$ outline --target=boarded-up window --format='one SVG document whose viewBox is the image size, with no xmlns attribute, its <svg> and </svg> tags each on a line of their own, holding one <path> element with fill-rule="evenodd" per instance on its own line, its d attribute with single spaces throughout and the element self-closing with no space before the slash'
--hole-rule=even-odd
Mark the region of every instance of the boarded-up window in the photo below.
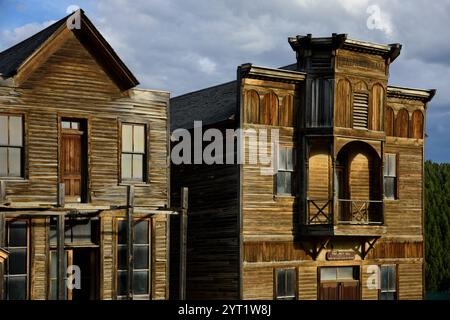
<svg viewBox="0 0 450 320">
<path fill-rule="evenodd" d="M 275 269 L 276 295 L 276 299 L 291 300 L 295 299 L 296 295 L 296 273 L 295 269 L 292 268 L 288 269 Z"/>
<path fill-rule="evenodd" d="M 252 123 L 257 124 L 259 120 L 259 113 L 260 99 L 258 93 L 254 90 L 250 90 L 246 92 L 245 97 L 245 122 L 248 123 Z"/>
<path fill-rule="evenodd" d="M 397 159 L 396 154 L 384 154 L 384 191 L 386 199 L 397 199 Z"/>
<path fill-rule="evenodd" d="M 122 124 L 122 146 L 121 169 L 121 176 L 123 181 L 145 181 L 145 172 L 146 150 L 145 142 L 146 140 L 145 125 L 135 124 Z"/>
<path fill-rule="evenodd" d="M 408 112 L 406 109 L 402 109 L 398 111 L 396 119 L 396 136 L 401 137 L 407 138 L 408 137 L 409 117 Z"/>
<path fill-rule="evenodd" d="M 326 127 L 331 125 L 331 110 L 333 103 L 333 80 L 325 79 L 316 79 L 312 80 L 307 80 L 307 84 L 309 93 L 310 108 L 307 108 L 306 122 L 309 127 Z"/>
<path fill-rule="evenodd" d="M 260 114 L 259 119 L 261 124 L 270 125 L 274 125 L 274 126 L 278 125 L 278 111 L 279 103 L 278 96 L 273 92 L 271 92 L 264 95 L 263 102 L 260 109 Z"/>
<path fill-rule="evenodd" d="M 412 120 L 411 137 L 417 139 L 423 139 L 424 121 L 423 113 L 419 110 L 417 110 L 413 112 L 412 116 Z"/>
<path fill-rule="evenodd" d="M 23 121 L 22 116 L 0 115 L 0 177 L 22 177 L 23 141 Z"/>
<path fill-rule="evenodd" d="M 382 113 L 384 106 L 384 90 L 383 86 L 379 84 L 375 84 L 372 88 L 371 99 L 371 107 L 370 114 L 369 129 L 377 131 L 381 130 L 381 121 Z"/>
<path fill-rule="evenodd" d="M 394 136 L 394 112 L 392 108 L 388 107 L 387 107 L 385 111 L 385 132 L 387 136 Z"/>
<path fill-rule="evenodd" d="M 282 104 L 279 109 L 279 125 L 282 126 L 293 127 L 295 122 L 294 123 L 295 118 L 294 109 L 294 100 L 292 95 L 287 95 L 282 99 Z"/>
<path fill-rule="evenodd" d="M 337 102 L 335 118 L 337 128 L 338 127 L 346 127 L 346 128 L 350 127 L 351 102 L 351 85 L 349 81 L 345 79 L 341 79 L 338 83 L 337 88 L 337 97 L 336 104 Z"/>
<path fill-rule="evenodd" d="M 369 98 L 367 93 L 361 92 L 355 92 L 353 98 L 353 127 L 355 128 L 364 129 L 368 129 L 368 106 Z"/>
</svg>

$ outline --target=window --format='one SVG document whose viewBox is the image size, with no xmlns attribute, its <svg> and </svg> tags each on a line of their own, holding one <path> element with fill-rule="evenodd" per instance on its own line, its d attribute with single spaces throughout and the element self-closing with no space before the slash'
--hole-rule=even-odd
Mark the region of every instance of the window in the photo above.
<svg viewBox="0 0 450 320">
<path fill-rule="evenodd" d="M 294 172 L 295 160 L 294 149 L 290 147 L 280 147 L 279 150 L 278 165 L 278 169 L 276 177 L 277 194 L 287 194 L 292 195 L 296 191 L 294 190 L 295 182 Z"/>
<path fill-rule="evenodd" d="M 134 221 L 134 231 L 133 256 L 134 260 L 133 275 L 133 297 L 136 299 L 148 299 L 150 290 L 150 220 L 145 220 Z M 117 298 L 125 298 L 127 294 L 127 276 L 128 272 L 127 263 L 127 220 L 117 220 L 117 241 L 116 264 L 117 268 L 116 283 L 116 288 Z"/>
<path fill-rule="evenodd" d="M 50 300 L 57 300 L 57 254 L 56 250 L 50 250 Z M 65 250 L 64 267 L 63 265 L 64 270 L 67 270 L 67 267 L 73 264 L 72 262 L 73 258 L 72 251 L 70 250 Z M 69 289 L 67 285 L 64 296 L 64 300 L 71 300 L 72 296 L 72 290 Z M 65 272 L 64 282 L 66 283 L 69 275 Z"/>
<path fill-rule="evenodd" d="M 79 121 L 63 120 L 62 122 L 61 120 L 61 125 L 62 129 L 69 129 L 80 130 L 80 123 Z"/>
<path fill-rule="evenodd" d="M 125 181 L 144 181 L 145 177 L 144 173 L 146 156 L 145 137 L 145 125 L 131 124 L 122 124 L 122 145 L 121 168 L 121 178 Z"/>
<path fill-rule="evenodd" d="M 292 300 L 296 298 L 296 270 L 291 268 L 292 269 L 275 269 L 276 295 L 276 299 Z"/>
<path fill-rule="evenodd" d="M 366 93 L 355 92 L 353 97 L 354 101 L 353 106 L 353 127 L 355 128 L 364 129 L 368 129 L 368 115 L 369 95 Z"/>
<path fill-rule="evenodd" d="M 306 111 L 306 118 L 308 127 L 326 127 L 331 125 L 331 114 L 333 102 L 333 88 L 334 84 L 332 79 L 313 79 L 307 80 L 307 85 L 310 91 L 309 95 L 310 107 Z"/>
<path fill-rule="evenodd" d="M 386 199 L 397 199 L 397 183 L 396 154 L 385 154 L 384 159 L 384 191 Z"/>
<path fill-rule="evenodd" d="M 90 245 L 99 245 L 99 219 L 81 218 L 70 218 L 65 220 L 65 244 Z M 56 218 L 52 218 L 50 225 L 50 231 L 49 235 L 50 241 L 50 246 L 56 247 L 57 243 L 57 229 Z"/>
<path fill-rule="evenodd" d="M 22 177 L 23 142 L 23 123 L 22 116 L 4 115 L 0 115 L 0 177 Z"/>
<path fill-rule="evenodd" d="M 382 266 L 381 267 L 381 281 L 380 296 L 380 300 L 395 300 L 396 298 L 396 266 L 394 265 L 384 265 Z"/>
<path fill-rule="evenodd" d="M 9 257 L 6 262 L 5 267 L 6 267 L 4 276 L 5 284 L 6 299 L 11 300 L 26 300 L 28 296 L 28 228 L 27 221 L 24 221 L 15 220 L 6 222 L 6 248 L 10 253 Z"/>
</svg>

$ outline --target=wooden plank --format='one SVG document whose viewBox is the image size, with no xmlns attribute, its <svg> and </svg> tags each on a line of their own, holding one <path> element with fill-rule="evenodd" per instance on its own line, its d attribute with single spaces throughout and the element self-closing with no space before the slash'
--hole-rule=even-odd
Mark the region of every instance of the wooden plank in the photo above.
<svg viewBox="0 0 450 320">
<path fill-rule="evenodd" d="M 65 214 L 61 214 L 57 216 L 57 247 L 56 251 L 57 265 L 57 293 L 56 295 L 58 300 L 64 300 L 65 298 L 66 283 L 65 279 L 66 271 L 64 267 L 65 251 Z"/>
<path fill-rule="evenodd" d="M 183 187 L 181 191 L 181 200 L 180 223 L 180 262 L 179 277 L 180 281 L 179 290 L 179 300 L 186 300 L 186 271 L 187 251 L 187 242 L 188 220 L 188 188 Z"/>
<path fill-rule="evenodd" d="M 134 259 L 134 216 L 133 212 L 134 208 L 134 198 L 135 194 L 133 185 L 129 185 L 127 188 L 127 251 L 126 249 L 127 255 L 127 299 L 132 300 L 133 298 L 133 281 Z"/>
</svg>

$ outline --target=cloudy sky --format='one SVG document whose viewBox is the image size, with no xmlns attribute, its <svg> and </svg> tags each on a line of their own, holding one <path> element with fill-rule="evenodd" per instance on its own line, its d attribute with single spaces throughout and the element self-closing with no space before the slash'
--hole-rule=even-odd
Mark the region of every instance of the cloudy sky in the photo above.
<svg viewBox="0 0 450 320">
<path fill-rule="evenodd" d="M 295 62 L 295 56 L 287 41 L 288 36 L 311 33 L 315 36 L 328 36 L 332 33 L 346 33 L 352 38 L 382 43 L 403 43 L 402 54 L 391 67 L 390 84 L 395 85 L 438 89 L 437 95 L 430 104 L 427 119 L 427 159 L 450 163 L 450 0 L 418 0 L 410 1 L 388 0 L 279 0 L 268 1 L 250 0 L 90 0 L 57 1 L 53 0 L 0 0 L 0 51 L 22 40 L 64 16 L 69 6 L 76 5 L 84 9 L 87 15 L 134 73 L 145 88 L 168 90 L 173 96 L 234 79 L 237 65 L 248 62 L 259 65 L 278 67 Z"/>
</svg>

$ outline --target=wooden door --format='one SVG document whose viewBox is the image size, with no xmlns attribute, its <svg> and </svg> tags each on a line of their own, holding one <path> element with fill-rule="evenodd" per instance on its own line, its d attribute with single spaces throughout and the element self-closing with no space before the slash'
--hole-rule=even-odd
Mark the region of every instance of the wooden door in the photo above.
<svg viewBox="0 0 450 320">
<path fill-rule="evenodd" d="M 320 284 L 320 300 L 339 300 L 339 283 L 337 282 L 324 282 Z"/>
<path fill-rule="evenodd" d="M 359 298 L 359 281 L 352 281 L 346 282 L 348 281 L 339 283 L 339 300 L 358 300 Z"/>
<path fill-rule="evenodd" d="M 70 121 L 62 121 L 61 147 L 60 145 L 61 151 L 60 163 L 61 169 L 61 180 L 65 185 L 65 202 L 82 202 L 83 182 L 83 140 L 84 132 L 80 128 L 79 122 Z M 68 122 L 71 124 L 65 124 Z M 68 129 L 67 126 L 71 126 Z"/>
</svg>

